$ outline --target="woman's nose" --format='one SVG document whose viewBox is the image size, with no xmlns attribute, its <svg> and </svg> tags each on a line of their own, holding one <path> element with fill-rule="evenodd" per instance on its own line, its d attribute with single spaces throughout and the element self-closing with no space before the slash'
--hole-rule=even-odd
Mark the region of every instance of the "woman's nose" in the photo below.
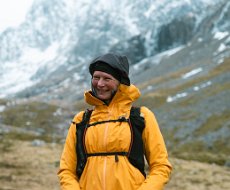
<svg viewBox="0 0 230 190">
<path fill-rule="evenodd" d="M 100 78 L 98 81 L 98 85 L 100 86 L 104 86 L 105 82 L 103 78 Z"/>
</svg>

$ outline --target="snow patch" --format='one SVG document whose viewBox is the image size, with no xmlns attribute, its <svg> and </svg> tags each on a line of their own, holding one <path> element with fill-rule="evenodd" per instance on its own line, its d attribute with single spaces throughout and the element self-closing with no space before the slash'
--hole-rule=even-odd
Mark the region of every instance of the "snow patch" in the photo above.
<svg viewBox="0 0 230 190">
<path fill-rule="evenodd" d="M 225 59 L 221 58 L 217 61 L 217 65 L 221 64 L 225 61 L 223 60 Z"/>
<path fill-rule="evenodd" d="M 185 97 L 189 94 L 185 92 L 177 94 L 174 96 L 168 96 L 166 101 L 169 103 L 174 101 L 180 98 L 181 98 Z"/>
<path fill-rule="evenodd" d="M 225 48 L 227 48 L 225 44 L 221 43 L 217 51 L 217 52 L 221 52 L 225 50 L 227 49 Z"/>
<path fill-rule="evenodd" d="M 211 81 L 209 81 L 207 82 L 202 84 L 198 86 L 193 87 L 194 92 L 195 91 L 199 91 L 201 89 L 211 85 L 212 84 Z"/>
<path fill-rule="evenodd" d="M 0 112 L 3 112 L 5 110 L 6 106 L 2 105 L 0 105 Z"/>
<path fill-rule="evenodd" d="M 198 41 L 199 42 L 203 42 L 203 38 L 198 38 L 197 42 Z"/>
<path fill-rule="evenodd" d="M 227 32 L 216 32 L 214 35 L 214 39 L 220 40 L 224 38 L 230 34 Z"/>
<path fill-rule="evenodd" d="M 184 48 L 184 46 L 179 46 L 179 47 L 169 50 L 165 52 L 167 56 L 171 56 L 171 55 L 175 54 Z"/>
<path fill-rule="evenodd" d="M 186 79 L 197 74 L 202 71 L 204 70 L 200 67 L 200 68 L 195 69 L 183 75 L 182 76 L 183 79 Z"/>
<path fill-rule="evenodd" d="M 156 7 L 153 3 L 145 13 L 144 11 L 144 15 L 148 18 L 151 16 L 152 12 L 154 12 L 156 9 Z"/>
<path fill-rule="evenodd" d="M 24 49 L 24 54 L 20 57 L 19 61 L 12 62 L 8 62 L 3 65 L 2 64 L 3 70 L 7 70 L 9 72 L 4 72 L 0 78 L 0 91 L 5 93 L 0 95 L 2 98 L 7 96 L 8 95 L 16 93 L 22 90 L 35 84 L 38 81 L 34 81 L 30 79 L 42 66 L 46 66 L 50 71 L 55 70 L 58 66 L 58 64 L 54 61 L 53 60 L 53 64 L 47 64 L 47 62 L 51 61 L 56 58 L 59 45 L 60 44 L 56 42 L 44 51 L 40 51 L 39 49 L 29 48 Z M 22 65 L 19 68 L 18 65 Z"/>
</svg>

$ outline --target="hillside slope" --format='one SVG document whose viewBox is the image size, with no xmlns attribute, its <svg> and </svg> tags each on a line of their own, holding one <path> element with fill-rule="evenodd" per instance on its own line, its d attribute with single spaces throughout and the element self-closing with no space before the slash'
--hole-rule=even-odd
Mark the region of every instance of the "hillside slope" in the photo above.
<svg viewBox="0 0 230 190">
<path fill-rule="evenodd" d="M 63 146 L 61 145 L 48 143 L 37 146 L 30 142 L 26 141 L 10 141 L 1 139 L 0 150 L 1 155 L 0 160 L 0 170 L 1 168 L 0 178 L 1 190 L 59 190 L 59 183 L 57 175 L 59 160 Z M 225 190 L 230 189 L 230 171 L 228 168 L 222 167 L 212 164 L 202 163 L 194 161 L 185 161 L 180 159 L 170 158 L 174 168 L 170 182 L 166 186 L 165 190 L 214 190 Z"/>
</svg>

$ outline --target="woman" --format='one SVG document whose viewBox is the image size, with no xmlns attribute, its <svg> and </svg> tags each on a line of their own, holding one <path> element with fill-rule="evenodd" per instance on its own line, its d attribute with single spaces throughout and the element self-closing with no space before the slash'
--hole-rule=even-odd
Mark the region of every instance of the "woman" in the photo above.
<svg viewBox="0 0 230 190">
<path fill-rule="evenodd" d="M 135 166 L 130 161 L 127 154 L 115 154 L 121 152 L 125 153 L 129 152 L 131 141 L 133 141 L 129 123 L 127 122 L 102 122 L 112 120 L 116 121 L 119 118 L 129 118 L 131 109 L 133 102 L 139 98 L 140 94 L 139 90 L 134 85 L 130 84 L 130 80 L 128 76 L 129 70 L 129 64 L 127 58 L 124 56 L 112 53 L 109 53 L 96 58 L 92 61 L 89 67 L 90 74 L 92 75 L 91 86 L 91 90 L 85 93 L 85 101 L 90 105 L 95 106 L 89 120 L 89 124 L 96 124 L 88 128 L 84 135 L 83 142 L 87 156 L 87 160 L 79 174 L 75 171 L 79 169 L 79 163 L 81 159 L 82 155 L 76 151 L 76 142 L 81 142 L 77 137 L 76 132 L 80 132 L 79 124 L 83 119 L 84 111 L 77 114 L 74 118 L 69 130 L 66 140 L 60 163 L 60 169 L 58 173 L 62 190 L 131 190 L 161 190 L 169 179 L 170 173 L 172 169 L 171 165 L 168 160 L 167 150 L 162 136 L 154 115 L 149 109 L 143 106 L 140 110 L 141 114 L 144 118 L 145 125 L 141 135 L 143 143 L 145 157 L 150 168 L 147 177 Z"/>
</svg>

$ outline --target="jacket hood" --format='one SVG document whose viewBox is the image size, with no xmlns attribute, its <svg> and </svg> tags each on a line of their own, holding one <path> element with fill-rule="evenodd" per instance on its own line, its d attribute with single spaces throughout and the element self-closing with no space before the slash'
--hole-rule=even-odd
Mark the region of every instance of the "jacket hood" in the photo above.
<svg viewBox="0 0 230 190">
<path fill-rule="evenodd" d="M 131 84 L 130 86 L 125 85 L 121 84 L 120 85 L 115 95 L 109 105 L 109 106 L 118 105 L 119 107 L 119 104 L 124 105 L 130 105 L 140 97 L 140 93 L 139 89 L 135 86 Z M 96 97 L 92 95 L 92 90 L 85 92 L 84 96 L 85 100 L 85 102 L 89 104 L 89 105 L 96 106 L 101 106 L 105 105 L 105 103 Z"/>
<path fill-rule="evenodd" d="M 121 76 L 121 80 L 120 81 L 121 83 L 129 86 L 130 84 L 130 80 L 128 74 L 129 76 L 129 63 L 127 57 L 125 56 L 113 53 L 107 53 L 107 54 L 100 56 L 96 58 L 90 63 L 89 70 L 90 74 L 93 75 L 93 71 L 95 70 L 96 63 L 100 63 L 100 62 L 108 64 L 108 65 L 117 70 L 118 70 Z"/>
</svg>

